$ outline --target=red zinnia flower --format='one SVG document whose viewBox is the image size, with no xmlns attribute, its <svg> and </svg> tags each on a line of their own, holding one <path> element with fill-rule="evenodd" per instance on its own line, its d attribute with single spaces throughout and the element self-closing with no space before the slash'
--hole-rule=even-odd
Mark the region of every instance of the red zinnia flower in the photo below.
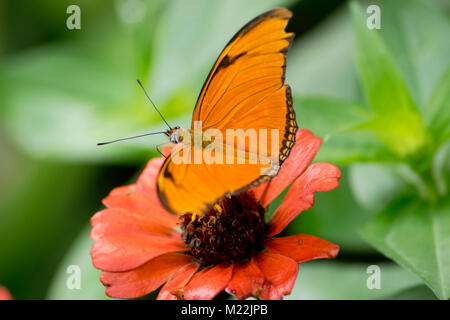
<svg viewBox="0 0 450 320">
<path fill-rule="evenodd" d="M 275 237 L 302 211 L 310 208 L 314 202 L 314 192 L 328 191 L 337 187 L 340 174 L 338 167 L 328 163 L 317 163 L 310 165 L 321 144 L 321 139 L 313 135 L 309 130 L 298 130 L 295 144 L 288 159 L 284 162 L 277 176 L 269 182 L 236 196 L 228 197 L 214 205 L 205 216 L 192 220 L 190 213 L 180 217 L 167 212 L 159 201 L 156 188 L 156 179 L 164 158 L 152 159 L 138 179 L 137 184 L 116 188 L 102 201 L 107 208 L 95 214 L 91 220 L 92 226 L 91 237 L 94 241 L 91 253 L 94 266 L 102 271 L 100 279 L 105 286 L 107 296 L 119 298 L 134 298 L 146 295 L 165 284 L 159 292 L 158 299 L 213 299 L 222 289 L 242 300 L 251 296 L 263 299 L 280 299 L 291 292 L 298 273 L 298 263 L 319 258 L 334 258 L 340 250 L 338 246 L 314 236 L 302 234 L 284 237 Z M 274 213 L 267 224 L 264 219 L 265 209 L 288 185 L 291 185 L 282 203 Z"/>
<path fill-rule="evenodd" d="M 10 293 L 7 288 L 6 288 L 2 286 L 0 286 L 0 300 L 11 300 L 13 299 Z"/>
</svg>

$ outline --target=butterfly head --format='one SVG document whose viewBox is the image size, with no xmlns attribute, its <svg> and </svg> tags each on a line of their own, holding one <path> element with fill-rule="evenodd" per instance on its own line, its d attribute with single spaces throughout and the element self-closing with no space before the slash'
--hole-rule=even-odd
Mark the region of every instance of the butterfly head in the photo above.
<svg viewBox="0 0 450 320">
<path fill-rule="evenodd" d="M 184 136 L 186 135 L 190 135 L 190 134 L 189 130 L 184 129 L 178 126 L 176 126 L 169 130 L 168 130 L 166 134 L 169 138 L 172 143 L 177 144 L 183 141 Z"/>
</svg>

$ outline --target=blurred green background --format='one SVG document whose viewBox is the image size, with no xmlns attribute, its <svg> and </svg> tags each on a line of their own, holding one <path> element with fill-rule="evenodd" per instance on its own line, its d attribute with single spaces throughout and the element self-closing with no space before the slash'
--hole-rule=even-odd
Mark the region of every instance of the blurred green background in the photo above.
<svg viewBox="0 0 450 320">
<path fill-rule="evenodd" d="M 291 9 L 294 15 L 287 28 L 297 34 L 288 56 L 287 79 L 293 90 L 298 123 L 324 139 L 316 161 L 333 162 L 343 171 L 340 188 L 318 195 L 314 208 L 300 215 L 289 227 L 285 234 L 303 233 L 316 235 L 342 246 L 336 261 L 308 262 L 300 266 L 299 279 L 289 299 L 450 299 L 450 202 L 448 197 L 450 138 L 450 1 L 393 0 L 354 2 L 328 0 L 234 0 L 214 1 L 204 0 L 26 1 L 0 0 L 0 285 L 7 286 L 16 299 L 105 299 L 104 290 L 90 261 L 89 219 L 101 206 L 101 200 L 113 187 L 133 182 L 149 158 L 157 155 L 155 146 L 166 138 L 155 136 L 99 148 L 96 142 L 163 129 L 164 125 L 147 101 L 135 80 L 139 78 L 170 123 L 187 126 L 199 91 L 210 68 L 222 48 L 239 28 L 258 14 L 281 5 Z M 67 7 L 76 3 L 81 9 L 81 30 L 70 30 L 66 27 Z M 372 3 L 381 8 L 381 30 L 369 30 L 366 26 L 367 8 Z M 366 285 L 367 267 L 374 264 L 381 267 L 381 289 L 369 290 Z M 69 290 L 66 285 L 68 265 L 81 266 L 81 290 Z"/>
</svg>

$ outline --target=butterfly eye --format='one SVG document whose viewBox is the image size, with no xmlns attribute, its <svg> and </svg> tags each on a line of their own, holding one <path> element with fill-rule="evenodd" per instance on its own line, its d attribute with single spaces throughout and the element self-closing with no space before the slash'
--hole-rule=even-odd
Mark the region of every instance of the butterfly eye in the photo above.
<svg viewBox="0 0 450 320">
<path fill-rule="evenodd" d="M 175 133 L 172 133 L 170 137 L 170 141 L 173 143 L 177 143 L 179 142 L 179 138 L 177 133 L 173 132 Z"/>
</svg>

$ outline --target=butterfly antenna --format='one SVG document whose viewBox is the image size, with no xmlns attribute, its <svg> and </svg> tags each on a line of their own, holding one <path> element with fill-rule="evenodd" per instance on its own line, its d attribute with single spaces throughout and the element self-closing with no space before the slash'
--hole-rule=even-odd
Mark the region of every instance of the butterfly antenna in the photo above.
<svg viewBox="0 0 450 320">
<path fill-rule="evenodd" d="M 140 86 L 144 92 L 148 99 L 151 103 L 162 119 L 166 124 L 169 128 L 169 129 L 173 129 L 172 128 L 167 122 L 158 109 L 149 96 L 147 92 L 143 86 L 139 79 L 137 79 L 137 81 Z"/>
<path fill-rule="evenodd" d="M 125 140 L 128 140 L 141 137 L 158 134 L 166 134 L 165 130 L 160 132 L 154 132 L 140 135 L 124 138 L 114 140 L 106 142 L 98 143 L 97 144 L 98 146 L 103 145 L 109 144 Z"/>
</svg>

